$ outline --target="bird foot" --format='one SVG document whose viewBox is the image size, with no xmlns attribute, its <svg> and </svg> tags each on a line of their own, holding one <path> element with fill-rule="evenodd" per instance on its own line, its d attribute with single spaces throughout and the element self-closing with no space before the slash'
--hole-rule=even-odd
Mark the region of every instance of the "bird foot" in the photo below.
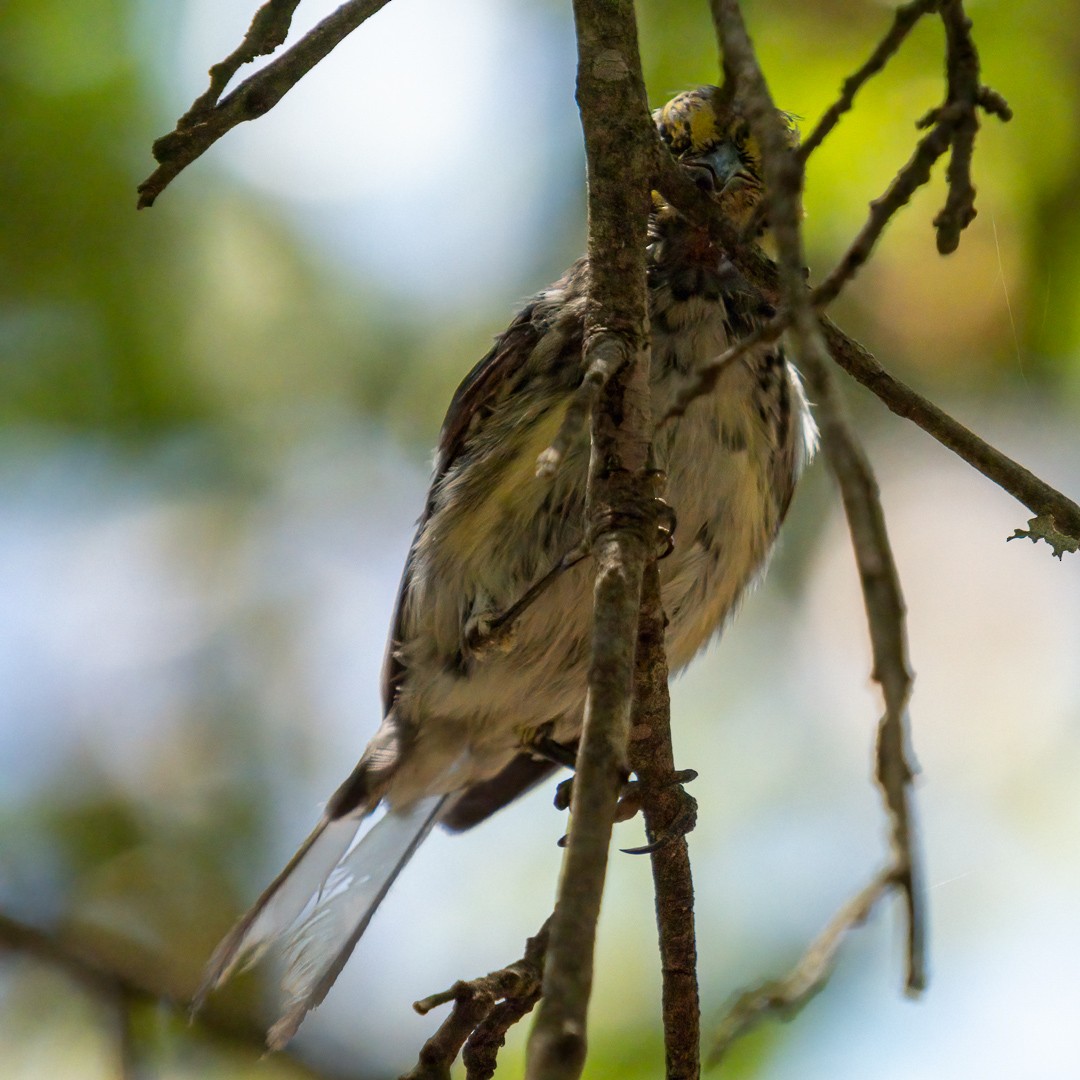
<svg viewBox="0 0 1080 1080">
<path fill-rule="evenodd" d="M 652 836 L 648 844 L 633 848 L 621 849 L 624 854 L 645 855 L 654 853 L 691 832 L 696 825 L 698 805 L 695 799 L 682 786 L 695 779 L 698 774 L 693 770 L 681 770 L 672 773 L 663 786 L 677 788 L 677 797 L 679 801 L 679 808 L 673 819 L 663 830 Z M 639 806 L 641 801 L 640 794 L 636 796 Z M 640 785 L 641 781 L 633 781 L 634 785 Z"/>
<path fill-rule="evenodd" d="M 679 787 L 680 810 L 670 825 L 659 835 L 653 838 L 648 845 L 636 848 L 622 849 L 626 854 L 649 854 L 692 831 L 696 823 L 697 805 L 696 800 L 682 789 L 682 785 L 696 779 L 697 773 L 693 770 L 684 770 L 674 773 L 665 785 Z M 642 807 L 642 784 L 640 780 L 630 779 L 628 773 L 624 780 L 622 793 L 617 803 L 613 822 L 629 821 L 638 814 Z M 569 810 L 572 799 L 574 777 L 570 777 L 557 784 L 554 800 L 555 809 Z M 569 837 L 565 835 L 558 841 L 558 846 L 565 847 Z"/>
</svg>

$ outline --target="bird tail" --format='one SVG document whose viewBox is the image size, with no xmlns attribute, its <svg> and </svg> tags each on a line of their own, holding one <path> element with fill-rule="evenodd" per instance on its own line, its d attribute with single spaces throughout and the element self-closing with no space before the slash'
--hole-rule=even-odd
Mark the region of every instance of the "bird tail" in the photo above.
<svg viewBox="0 0 1080 1080">
<path fill-rule="evenodd" d="M 265 892 L 214 951 L 193 1002 L 192 1013 L 199 1010 L 209 993 L 224 983 L 234 971 L 252 966 L 273 942 L 283 938 L 287 967 L 281 983 L 283 998 L 280 1016 L 267 1035 L 267 1044 L 273 1051 L 281 1048 L 293 1037 L 307 1013 L 322 1002 L 397 876 L 435 824 L 448 796 L 435 794 L 400 810 L 391 810 L 357 841 L 356 837 L 368 812 L 361 808 L 343 817 L 323 820 Z"/>
</svg>

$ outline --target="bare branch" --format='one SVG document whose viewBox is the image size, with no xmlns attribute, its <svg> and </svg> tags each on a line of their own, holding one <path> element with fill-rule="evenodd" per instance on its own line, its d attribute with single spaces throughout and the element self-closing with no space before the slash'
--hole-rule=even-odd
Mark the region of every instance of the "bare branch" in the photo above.
<svg viewBox="0 0 1080 1080">
<path fill-rule="evenodd" d="M 952 253 L 957 248 L 961 233 L 976 216 L 975 191 L 970 172 L 975 138 L 979 127 L 978 112 L 980 89 L 978 53 L 970 33 L 971 23 L 964 12 L 962 0 L 942 0 L 941 17 L 945 27 L 947 55 L 947 107 L 951 106 L 956 112 L 950 161 L 947 171 L 948 192 L 945 206 L 935 219 L 938 251 L 942 254 Z"/>
<path fill-rule="evenodd" d="M 388 0 L 348 0 L 283 54 L 247 79 L 220 102 L 216 98 L 224 84 L 214 72 L 238 68 L 252 48 L 259 48 L 262 53 L 273 51 L 271 43 L 278 33 L 286 32 L 291 13 L 289 4 L 278 4 L 271 0 L 258 13 L 242 45 L 220 64 L 211 69 L 211 87 L 178 122 L 175 130 L 155 141 L 152 150 L 159 166 L 138 188 L 140 209 L 151 206 L 157 197 L 175 177 L 233 127 L 264 115 L 308 72 L 364 21 L 385 6 Z M 261 16 L 266 23 L 248 48 Z"/>
<path fill-rule="evenodd" d="M 597 354 L 617 373 L 604 385 L 600 409 L 594 410 L 588 498 L 589 531 L 597 566 L 588 690 L 573 793 L 571 824 L 545 967 L 542 998 L 528 1047 L 527 1080 L 571 1080 L 581 1074 L 586 1052 L 586 1012 L 591 989 L 595 935 L 614 815 L 625 764 L 642 573 L 651 546 L 653 526 L 647 466 L 650 433 L 648 377 L 649 363 L 645 253 L 650 181 L 655 134 L 647 107 L 632 0 L 574 0 L 579 57 L 577 94 L 582 117 L 589 177 L 589 285 L 584 352 L 590 369 Z"/>
<path fill-rule="evenodd" d="M 451 1014 L 422 1048 L 417 1065 L 400 1080 L 442 1080 L 450 1076 L 451 1068 L 459 1053 L 463 1054 L 467 1080 L 488 1080 L 495 1073 L 496 1057 L 510 1027 L 530 1012 L 539 999 L 543 964 L 547 948 L 550 922 L 550 917 L 537 934 L 527 941 L 523 958 L 507 967 L 470 981 L 456 983 L 451 989 L 414 1003 L 414 1010 L 423 1015 L 442 1005 L 453 1002 Z"/>
<path fill-rule="evenodd" d="M 605 387 L 625 359 L 621 349 L 595 348 L 583 380 L 571 400 L 555 438 L 550 446 L 541 453 L 537 460 L 537 477 L 551 476 L 556 473 L 565 455 L 581 435 Z"/>
<path fill-rule="evenodd" d="M 892 26 L 863 65 L 843 82 L 839 98 L 825 112 L 811 133 L 802 143 L 798 152 L 800 161 L 804 163 L 809 156 L 824 140 L 845 113 L 851 109 L 858 90 L 874 75 L 881 71 L 896 52 L 921 17 L 937 8 L 941 0 L 913 0 L 896 8 Z"/>
<path fill-rule="evenodd" d="M 809 947 L 792 970 L 782 978 L 769 981 L 739 994 L 723 1015 L 717 1028 L 707 1062 L 710 1067 L 718 1065 L 733 1043 L 757 1024 L 771 1017 L 788 1021 L 823 988 L 832 972 L 838 951 L 849 931 L 864 923 L 879 900 L 890 892 L 895 885 L 894 870 L 890 868 L 877 875 L 872 882 L 842 908 Z"/>
<path fill-rule="evenodd" d="M 214 107 L 230 81 L 242 65 L 252 62 L 260 56 L 272 54 L 286 39 L 291 26 L 292 16 L 300 0 L 267 0 L 256 13 L 242 42 L 227 58 L 209 68 L 210 85 L 206 92 L 197 99 L 187 113 L 178 122 L 177 127 L 182 129 L 200 122 Z"/>
<path fill-rule="evenodd" d="M 1014 497 L 1039 517 L 1049 517 L 1074 543 L 1080 539 L 1080 506 L 1024 467 L 982 439 L 933 403 L 886 371 L 866 349 L 825 318 L 823 324 L 829 349 L 836 363 L 879 398 L 892 412 L 913 422 Z"/>
<path fill-rule="evenodd" d="M 870 203 L 870 211 L 866 221 L 837 264 L 814 290 L 813 303 L 822 308 L 833 302 L 847 282 L 851 280 L 869 257 L 885 227 L 898 210 L 908 203 L 917 189 L 929 181 L 933 164 L 948 150 L 960 114 L 950 109 L 943 109 L 937 115 L 937 121 L 932 128 L 917 144 L 912 156 L 896 175 L 882 195 Z"/>
<path fill-rule="evenodd" d="M 697 805 L 679 786 L 671 743 L 668 671 L 664 649 L 665 618 L 661 602 L 658 566 L 652 559 L 645 571 L 635 667 L 635 696 L 629 747 L 630 764 L 639 781 L 639 794 L 650 846 L 661 963 L 663 1020 L 665 1040 L 665 1080 L 696 1080 L 700 1073 L 700 1002 L 698 985 L 693 883 L 686 835 Z"/>
<path fill-rule="evenodd" d="M 896 878 L 906 894 L 908 911 L 908 961 L 907 986 L 910 992 L 921 989 L 925 981 L 923 910 L 909 800 L 911 771 L 907 758 L 907 707 L 912 683 L 906 648 L 905 608 L 872 467 L 844 414 L 821 329 L 804 281 L 801 224 L 802 167 L 774 106 L 744 24 L 737 0 L 713 0 L 712 9 L 723 53 L 725 70 L 744 100 L 750 126 L 762 150 L 764 176 L 769 199 L 769 216 L 777 243 L 780 292 L 791 319 L 790 338 L 816 407 L 824 453 L 839 485 L 863 590 L 874 659 L 873 677 L 882 687 L 886 710 L 879 729 L 877 779 L 889 814 Z"/>
<path fill-rule="evenodd" d="M 667 412 L 660 420 L 661 425 L 683 415 L 688 407 L 700 397 L 710 394 L 726 371 L 749 352 L 762 345 L 770 344 L 778 339 L 790 325 L 790 314 L 785 311 L 758 326 L 752 331 L 738 339 L 713 360 L 699 367 L 694 378 L 679 391 Z"/>
</svg>

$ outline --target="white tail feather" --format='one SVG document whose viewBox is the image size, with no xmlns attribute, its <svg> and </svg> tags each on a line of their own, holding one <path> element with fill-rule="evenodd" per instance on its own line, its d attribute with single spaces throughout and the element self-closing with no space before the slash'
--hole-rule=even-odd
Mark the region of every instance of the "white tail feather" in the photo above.
<svg viewBox="0 0 1080 1080">
<path fill-rule="evenodd" d="M 423 799 L 400 811 L 390 811 L 357 841 L 356 836 L 367 814 L 362 809 L 346 817 L 321 822 L 270 886 L 215 950 L 193 1003 L 192 1012 L 199 1010 L 208 994 L 227 980 L 234 971 L 252 966 L 275 941 L 284 937 L 287 969 L 282 981 L 283 1002 L 281 1017 L 268 1034 L 268 1046 L 278 1050 L 293 1036 L 307 1012 L 322 1001 L 396 877 L 433 826 L 447 797 L 439 794 Z"/>
<path fill-rule="evenodd" d="M 285 996 L 281 1017 L 268 1033 L 267 1044 L 272 1049 L 281 1049 L 293 1036 L 307 1013 L 323 1000 L 398 874 L 433 827 L 446 796 L 438 795 L 422 799 L 402 811 L 390 811 L 345 854 L 325 878 L 319 891 L 290 932 L 286 947 L 287 969 L 280 985 Z"/>
<path fill-rule="evenodd" d="M 362 819 L 348 817 L 324 823 L 300 859 L 257 912 L 246 933 L 234 964 L 241 963 L 247 968 L 256 961 L 270 943 L 288 931 L 305 910 L 324 889 L 354 840 Z"/>
<path fill-rule="evenodd" d="M 201 1008 L 208 994 L 221 985 L 235 972 L 252 966 L 275 940 L 286 933 L 323 889 L 327 880 L 348 851 L 365 816 L 358 813 L 335 820 L 324 819 L 304 842 L 284 869 L 267 888 L 252 907 L 221 942 L 211 957 L 192 1005 L 193 1014 Z"/>
</svg>

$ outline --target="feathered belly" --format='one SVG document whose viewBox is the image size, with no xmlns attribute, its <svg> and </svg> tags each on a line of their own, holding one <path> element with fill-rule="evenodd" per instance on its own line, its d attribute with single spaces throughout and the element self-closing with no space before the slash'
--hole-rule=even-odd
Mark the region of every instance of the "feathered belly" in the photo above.
<svg viewBox="0 0 1080 1080">
<path fill-rule="evenodd" d="M 401 655 L 409 673 L 394 708 L 404 725 L 428 751 L 410 754 L 406 772 L 427 773 L 425 763 L 468 748 L 459 778 L 471 782 L 493 774 L 540 727 L 551 724 L 556 738 L 571 739 L 581 727 L 591 631 L 593 564 L 589 559 L 557 576 L 517 619 L 508 637 L 486 647 L 469 645 L 469 630 L 513 604 L 540 577 L 581 541 L 588 448 L 580 447 L 565 462 L 553 481 L 535 479 L 535 460 L 557 431 L 562 412 L 553 408 L 532 423 L 517 428 L 502 449 L 504 464 L 482 478 L 474 467 L 462 472 L 477 488 L 458 491 L 430 516 L 416 546 Z M 656 465 L 667 474 L 666 497 L 677 517 L 674 551 L 660 564 L 670 666 L 681 669 L 722 625 L 747 585 L 763 567 L 781 513 L 769 474 L 775 451 L 775 427 L 757 406 L 758 383 L 754 368 L 744 363 L 726 372 L 713 392 L 693 403 L 682 418 L 661 428 L 654 447 Z M 696 335 L 679 334 L 683 347 L 690 341 L 695 357 L 672 357 L 662 334 L 656 342 L 653 415 L 662 416 L 694 366 L 723 348 L 724 328 L 715 324 Z"/>
<path fill-rule="evenodd" d="M 692 404 L 669 439 L 657 439 L 657 462 L 667 473 L 667 499 L 676 513 L 675 549 L 660 565 L 663 602 L 669 622 L 667 633 L 668 660 L 672 671 L 682 668 L 723 625 L 749 582 L 758 574 L 766 558 L 777 526 L 777 504 L 769 481 L 773 443 L 753 406 L 751 378 L 745 368 L 729 371 L 713 394 Z"/>
</svg>

